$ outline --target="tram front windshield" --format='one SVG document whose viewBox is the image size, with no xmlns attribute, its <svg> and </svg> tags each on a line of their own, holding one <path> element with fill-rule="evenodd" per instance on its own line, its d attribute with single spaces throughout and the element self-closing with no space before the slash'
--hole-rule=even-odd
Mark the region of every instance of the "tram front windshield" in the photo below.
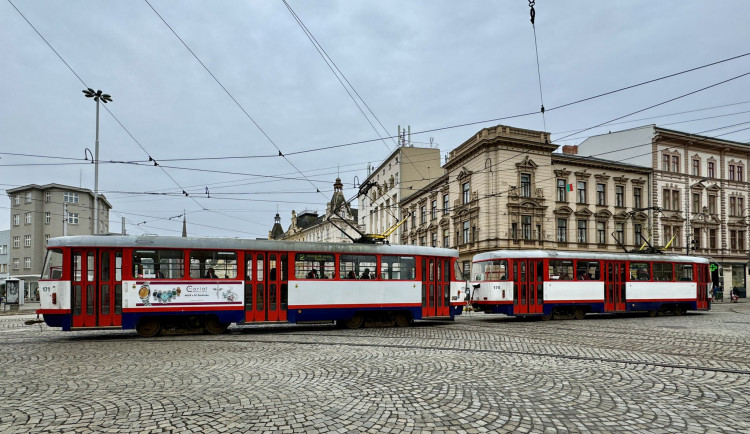
<svg viewBox="0 0 750 434">
<path fill-rule="evenodd" d="M 41 279 L 42 280 L 58 279 L 62 278 L 63 255 L 62 250 L 58 249 L 51 249 L 47 251 Z"/>
</svg>

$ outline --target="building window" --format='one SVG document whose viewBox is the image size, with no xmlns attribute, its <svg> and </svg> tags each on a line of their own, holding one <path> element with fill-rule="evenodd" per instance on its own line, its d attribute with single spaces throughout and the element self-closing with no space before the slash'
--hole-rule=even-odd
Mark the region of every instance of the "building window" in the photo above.
<svg viewBox="0 0 750 434">
<path fill-rule="evenodd" d="M 32 192 L 27 192 L 25 195 L 26 200 L 25 201 L 27 204 L 32 202 Z"/>
<path fill-rule="evenodd" d="M 467 182 L 462 184 L 462 194 L 463 204 L 468 204 L 470 201 L 470 183 Z"/>
<path fill-rule="evenodd" d="M 14 205 L 20 205 L 20 195 L 15 195 L 14 198 Z"/>
<path fill-rule="evenodd" d="M 27 247 L 31 247 L 31 235 L 24 235 L 24 246 Z"/>
<path fill-rule="evenodd" d="M 585 204 L 586 202 L 586 182 L 582 181 L 578 181 L 577 184 L 577 203 L 581 204 Z"/>
<path fill-rule="evenodd" d="M 558 218 L 557 221 L 557 241 L 561 243 L 566 243 L 567 241 L 567 219 L 562 218 Z"/>
<path fill-rule="evenodd" d="M 12 266 L 13 270 L 19 270 L 19 264 L 20 262 L 18 258 L 13 258 L 12 262 Z"/>
<path fill-rule="evenodd" d="M 735 165 L 731 165 L 730 163 L 729 168 L 729 180 L 735 180 Z"/>
<path fill-rule="evenodd" d="M 416 213 L 413 213 L 411 216 L 411 227 L 414 228 L 416 227 Z"/>
<path fill-rule="evenodd" d="M 637 187 L 633 188 L 633 197 L 634 201 L 633 206 L 635 208 L 641 208 L 642 206 L 642 190 L 640 187 Z"/>
<path fill-rule="evenodd" d="M 51 222 L 51 213 L 49 212 L 45 212 L 45 222 L 46 224 L 50 224 Z"/>
<path fill-rule="evenodd" d="M 663 189 L 662 204 L 663 209 L 668 210 L 680 211 L 680 194 L 679 190 Z"/>
<path fill-rule="evenodd" d="M 463 243 L 466 244 L 470 242 L 470 225 L 469 221 L 464 221 L 466 222 L 463 222 L 462 233 L 463 235 L 462 240 L 463 238 Z"/>
<path fill-rule="evenodd" d="M 596 225 L 597 225 L 596 230 L 597 228 L 597 243 L 601 245 L 606 244 L 606 232 L 605 228 L 606 228 L 605 222 L 597 222 Z"/>
<path fill-rule="evenodd" d="M 13 217 L 13 225 L 15 226 L 19 226 L 20 224 L 20 214 L 15 214 Z"/>
<path fill-rule="evenodd" d="M 24 260 L 24 268 L 26 269 L 30 269 L 31 267 L 31 257 L 25 257 Z"/>
<path fill-rule="evenodd" d="M 521 217 L 521 221 L 522 235 L 524 240 L 528 240 L 532 239 L 531 228 L 531 216 L 529 215 L 522 215 Z"/>
<path fill-rule="evenodd" d="M 443 213 L 446 214 L 449 212 L 449 195 L 445 194 L 447 195 L 443 195 Z"/>
<path fill-rule="evenodd" d="M 420 246 L 426 246 L 426 238 L 425 236 L 421 236 L 420 239 Z"/>
<path fill-rule="evenodd" d="M 444 229 L 443 232 L 443 245 L 442 247 L 446 248 L 450 248 L 449 229 Z"/>
<path fill-rule="evenodd" d="M 701 209 L 701 194 L 699 193 L 693 193 L 692 196 L 691 211 L 695 214 L 699 213 Z"/>
<path fill-rule="evenodd" d="M 662 160 L 662 170 L 668 172 L 669 170 L 670 160 L 670 156 L 668 155 L 663 155 Z"/>
<path fill-rule="evenodd" d="M 27 212 L 26 214 L 25 212 L 25 224 L 31 224 L 31 212 Z"/>
<path fill-rule="evenodd" d="M 680 247 L 680 228 L 681 227 L 677 226 L 663 225 L 664 241 L 665 245 L 671 241 L 670 247 L 674 248 L 676 247 Z"/>
<path fill-rule="evenodd" d="M 46 192 L 45 195 L 45 202 L 48 203 L 51 201 L 51 192 Z"/>
<path fill-rule="evenodd" d="M 729 197 L 729 215 L 732 216 L 737 216 L 737 204 L 736 197 L 732 196 L 733 197 Z"/>
<path fill-rule="evenodd" d="M 615 186 L 615 206 L 620 207 L 624 207 L 624 186 L 618 185 L 619 186 Z"/>
<path fill-rule="evenodd" d="M 45 245 L 49 245 L 48 244 L 50 238 L 50 235 L 49 234 L 45 234 L 44 238 L 45 240 Z"/>
<path fill-rule="evenodd" d="M 708 230 L 709 242 L 709 248 L 712 249 L 716 249 L 717 247 L 717 230 L 715 229 L 710 229 Z"/>
<path fill-rule="evenodd" d="M 77 225 L 79 222 L 79 214 L 77 213 L 68 213 L 68 217 L 67 219 L 69 224 L 73 224 Z"/>
<path fill-rule="evenodd" d="M 437 200 L 433 200 L 431 203 L 432 207 L 431 217 L 433 220 L 438 218 L 438 213 Z"/>
<path fill-rule="evenodd" d="M 432 234 L 432 242 L 431 246 L 433 247 L 437 247 L 437 234 L 438 233 L 434 232 Z"/>
<path fill-rule="evenodd" d="M 638 223 L 634 223 L 634 244 L 637 244 L 636 245 L 641 243 L 642 233 L 642 224 Z"/>
<path fill-rule="evenodd" d="M 606 192 L 605 188 L 606 188 L 605 184 L 598 183 L 596 184 L 597 194 L 597 205 L 606 205 Z"/>
<path fill-rule="evenodd" d="M 708 195 L 708 212 L 713 215 L 716 214 L 716 200 L 717 196 L 715 195 Z"/>
<path fill-rule="evenodd" d="M 709 161 L 707 164 L 707 169 L 708 174 L 707 174 L 709 178 L 715 178 L 715 163 Z"/>
<path fill-rule="evenodd" d="M 14 236 L 13 239 L 13 247 L 15 248 L 19 248 L 20 246 L 20 236 Z"/>
<path fill-rule="evenodd" d="M 426 206 L 421 206 L 420 210 L 420 214 L 421 218 L 420 219 L 420 224 L 424 224 L 426 221 Z"/>
<path fill-rule="evenodd" d="M 743 176 L 744 168 L 740 165 L 738 165 L 737 168 L 737 181 L 742 182 L 743 180 Z"/>
<path fill-rule="evenodd" d="M 624 223 L 620 222 L 616 222 L 615 225 L 615 237 L 619 243 L 624 244 Z"/>
<path fill-rule="evenodd" d="M 566 202 L 567 200 L 566 193 L 567 195 L 567 183 L 565 179 L 557 179 L 557 201 L 560 202 Z"/>
<path fill-rule="evenodd" d="M 691 172 L 693 176 L 700 176 L 700 160 L 696 159 L 693 159 L 692 162 L 692 172 Z"/>
<path fill-rule="evenodd" d="M 520 176 L 521 192 L 521 196 L 526 197 L 531 197 L 531 176 L 530 174 L 522 173 Z"/>
<path fill-rule="evenodd" d="M 585 220 L 578 220 L 577 223 L 578 227 L 577 232 L 577 242 L 580 243 L 586 243 L 587 241 L 586 233 L 587 231 L 587 221 Z"/>
<path fill-rule="evenodd" d="M 672 156 L 672 172 L 677 173 L 681 172 L 680 171 L 679 163 L 680 157 L 678 156 Z"/>
<path fill-rule="evenodd" d="M 67 203 L 79 203 L 79 194 L 77 193 L 68 192 L 64 192 L 64 202 Z"/>
</svg>

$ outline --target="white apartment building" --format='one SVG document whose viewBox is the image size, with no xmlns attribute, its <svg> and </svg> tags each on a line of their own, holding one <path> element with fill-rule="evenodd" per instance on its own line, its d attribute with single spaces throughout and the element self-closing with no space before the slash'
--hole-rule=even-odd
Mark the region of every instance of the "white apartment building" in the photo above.
<svg viewBox="0 0 750 434">
<path fill-rule="evenodd" d="M 652 179 L 648 187 L 651 193 L 650 207 L 657 208 L 652 235 L 655 242 L 663 246 L 673 240 L 668 251 L 711 257 L 723 266 L 723 279 L 725 291 L 733 288 L 739 290 L 742 297 L 746 295 L 747 270 L 750 214 L 748 213 L 750 190 L 748 163 L 750 159 L 750 144 L 691 134 L 650 125 L 591 137 L 578 145 L 578 154 L 584 156 L 597 156 L 653 169 Z"/>
</svg>

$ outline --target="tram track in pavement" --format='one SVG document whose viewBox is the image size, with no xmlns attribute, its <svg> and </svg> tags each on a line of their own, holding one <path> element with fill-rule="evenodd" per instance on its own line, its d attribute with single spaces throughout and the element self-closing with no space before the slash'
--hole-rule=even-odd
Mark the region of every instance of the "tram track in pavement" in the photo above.
<svg viewBox="0 0 750 434">
<path fill-rule="evenodd" d="M 700 366 L 685 365 L 613 358 L 560 354 L 531 351 L 524 351 L 500 349 L 489 349 L 461 348 L 440 346 L 372 343 L 309 341 L 304 342 L 272 339 L 253 339 L 249 340 L 233 339 L 219 339 L 215 340 L 197 339 L 187 339 L 183 337 L 169 339 L 170 342 L 205 343 L 267 344 L 282 345 L 293 345 L 364 348 L 386 348 L 398 350 L 422 350 L 444 352 L 457 352 L 464 353 L 510 355 L 544 358 L 548 358 L 605 363 L 650 367 L 699 371 L 750 376 L 750 370 L 734 369 Z M 161 338 L 138 338 L 139 342 L 145 342 L 149 341 L 158 342 Z M 284 336 L 295 336 L 295 332 Z M 342 334 L 326 336 L 348 336 Z M 303 336 L 310 337 L 309 333 Z"/>
</svg>

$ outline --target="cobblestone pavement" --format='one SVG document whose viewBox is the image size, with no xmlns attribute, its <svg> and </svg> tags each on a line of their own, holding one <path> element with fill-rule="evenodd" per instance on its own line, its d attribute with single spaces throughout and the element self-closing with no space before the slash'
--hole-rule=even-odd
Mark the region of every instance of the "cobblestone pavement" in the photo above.
<svg viewBox="0 0 750 434">
<path fill-rule="evenodd" d="M 717 303 L 711 312 L 691 313 L 681 317 L 665 316 L 589 316 L 582 320 L 532 321 L 480 314 L 463 315 L 454 322 L 419 322 L 414 327 L 343 330 L 330 326 L 233 326 L 229 333 L 217 336 L 198 335 L 140 338 L 130 331 L 63 332 L 40 325 L 24 325 L 33 315 L 0 315 L 0 432 L 334 432 L 338 433 L 373 432 L 571 432 L 750 432 L 750 301 L 735 304 Z"/>
</svg>

